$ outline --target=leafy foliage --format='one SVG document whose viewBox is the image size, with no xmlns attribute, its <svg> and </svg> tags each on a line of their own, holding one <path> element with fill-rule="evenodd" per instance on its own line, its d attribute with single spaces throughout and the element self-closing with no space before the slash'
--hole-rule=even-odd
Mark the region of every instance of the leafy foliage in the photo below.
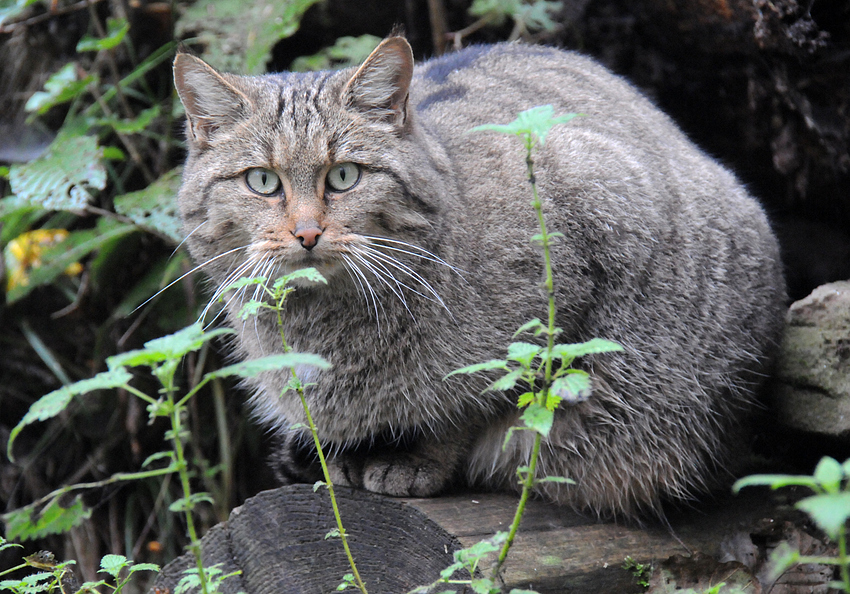
<svg viewBox="0 0 850 594">
<path fill-rule="evenodd" d="M 820 529 L 839 544 L 839 554 L 837 558 L 804 556 L 787 546 L 777 548 L 771 555 L 774 578 L 795 564 L 818 563 L 838 565 L 841 575 L 841 582 L 832 582 L 829 586 L 850 593 L 850 558 L 847 553 L 847 522 L 850 517 L 850 458 L 842 464 L 830 457 L 824 457 L 818 462 L 813 475 L 785 475 L 781 474 L 751 475 L 738 480 L 733 486 L 733 491 L 737 493 L 742 488 L 754 486 L 769 486 L 774 489 L 790 486 L 799 486 L 811 489 L 816 494 L 797 501 L 795 507 L 806 513 Z"/>
</svg>

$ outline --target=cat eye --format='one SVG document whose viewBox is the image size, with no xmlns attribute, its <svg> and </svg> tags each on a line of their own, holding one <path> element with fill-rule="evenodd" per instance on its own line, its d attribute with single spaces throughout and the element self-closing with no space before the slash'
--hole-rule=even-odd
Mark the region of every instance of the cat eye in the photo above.
<svg viewBox="0 0 850 594">
<path fill-rule="evenodd" d="M 360 169 L 358 165 L 348 162 L 336 164 L 332 166 L 327 175 L 326 180 L 327 185 L 334 191 L 340 192 L 348 190 L 355 186 L 360 178 Z"/>
<path fill-rule="evenodd" d="M 263 168 L 253 168 L 247 171 L 245 178 L 247 184 L 250 189 L 262 195 L 268 196 L 277 193 L 281 186 L 280 178 L 271 170 Z"/>
</svg>

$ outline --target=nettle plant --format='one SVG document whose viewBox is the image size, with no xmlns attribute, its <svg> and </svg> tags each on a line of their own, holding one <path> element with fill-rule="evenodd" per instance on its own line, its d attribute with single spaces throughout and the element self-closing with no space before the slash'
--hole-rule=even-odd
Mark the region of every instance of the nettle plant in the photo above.
<svg viewBox="0 0 850 594">
<path fill-rule="evenodd" d="M 830 457 L 823 457 L 817 465 L 813 475 L 793 475 L 775 474 L 753 475 L 742 478 L 733 485 L 733 491 L 737 492 L 746 487 L 757 486 L 769 486 L 774 489 L 790 486 L 806 487 L 815 493 L 795 503 L 796 508 L 806 513 L 820 530 L 824 532 L 832 541 L 838 544 L 838 557 L 803 555 L 785 543 L 776 548 L 771 556 L 773 564 L 772 579 L 776 579 L 787 570 L 796 564 L 820 564 L 837 566 L 839 570 L 840 580 L 829 583 L 829 587 L 850 593 L 850 557 L 847 550 L 847 521 L 850 517 L 850 460 L 846 460 L 843 464 Z"/>
<path fill-rule="evenodd" d="M 230 329 L 217 329 L 205 332 L 199 322 L 173 334 L 147 342 L 142 349 L 126 352 L 106 359 L 108 369 L 91 378 L 65 386 L 44 396 L 35 403 L 11 433 L 7 448 L 7 456 L 14 461 L 13 444 L 22 429 L 28 425 L 55 417 L 64 411 L 75 396 L 99 390 L 120 389 L 140 399 L 146 404 L 151 422 L 165 416 L 171 425 L 163 437 L 170 443 L 170 449 L 148 456 L 139 472 L 119 473 L 100 481 L 64 486 L 27 506 L 4 515 L 8 539 L 12 540 L 33 538 L 64 531 L 88 517 L 90 510 L 86 509 L 79 496 L 80 491 L 103 487 L 113 483 L 167 476 L 174 474 L 178 476 L 183 496 L 171 504 L 169 510 L 182 514 L 190 543 L 188 547 L 196 562 L 196 567 L 184 577 L 180 585 L 182 589 L 198 587 L 205 594 L 216 591 L 221 581 L 233 574 L 221 575 L 221 569 L 214 567 L 204 567 L 201 558 L 200 536 L 195 523 L 194 511 L 201 504 L 214 502 L 208 493 L 192 491 L 191 477 L 198 473 L 189 465 L 186 448 L 189 433 L 185 425 L 188 403 L 210 381 L 227 377 L 251 378 L 265 371 L 299 365 L 327 367 L 327 363 L 318 356 L 288 352 L 234 364 L 208 373 L 192 388 L 183 393 L 175 380 L 177 370 L 185 356 L 202 348 L 206 342 L 220 335 L 232 333 Z M 133 386 L 132 368 L 147 368 L 161 386 L 157 396 L 151 396 Z"/>
</svg>

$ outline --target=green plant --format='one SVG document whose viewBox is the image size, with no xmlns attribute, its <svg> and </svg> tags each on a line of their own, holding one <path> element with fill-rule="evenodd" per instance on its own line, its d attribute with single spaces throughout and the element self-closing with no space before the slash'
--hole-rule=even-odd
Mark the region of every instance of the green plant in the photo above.
<svg viewBox="0 0 850 594">
<path fill-rule="evenodd" d="M 70 569 L 74 561 L 58 562 L 50 551 L 41 551 L 25 557 L 22 564 L 0 572 L 0 577 L 25 568 L 32 568 L 40 571 L 26 575 L 20 579 L 9 579 L 0 581 L 0 589 L 19 594 L 32 594 L 38 592 L 98 592 L 98 588 L 105 588 L 117 594 L 127 585 L 137 571 L 160 571 L 156 564 L 136 564 L 120 555 L 106 555 L 101 559 L 100 572 L 105 573 L 112 577 L 114 584 L 105 579 L 89 582 L 79 585 Z M 12 547 L 20 547 L 20 545 L 9 543 L 0 536 L 0 551 Z"/>
<path fill-rule="evenodd" d="M 184 422 L 188 402 L 211 380 L 233 376 L 248 378 L 268 370 L 299 365 L 328 366 L 320 357 L 289 352 L 227 366 L 207 374 L 192 388 L 180 396 L 174 373 L 185 356 L 200 349 L 208 341 L 231 330 L 221 329 L 206 332 L 197 323 L 173 334 L 150 341 L 141 349 L 127 352 L 107 359 L 108 370 L 90 379 L 80 381 L 50 393 L 39 399 L 11 432 L 6 454 L 13 460 L 12 448 L 16 438 L 26 425 L 58 416 L 75 396 L 99 390 L 120 388 L 146 402 L 151 422 L 160 417 L 168 418 L 171 427 L 164 436 L 171 442 L 171 450 L 152 455 L 142 464 L 143 468 L 165 460 L 166 466 L 137 472 L 117 474 L 103 481 L 65 486 L 56 490 L 32 504 L 4 515 L 8 537 L 26 539 L 66 530 L 85 518 L 88 513 L 78 496 L 71 507 L 63 503 L 69 493 L 119 482 L 174 474 L 178 476 L 183 496 L 172 503 L 169 510 L 183 514 L 190 543 L 189 549 L 196 559 L 196 577 L 204 594 L 210 591 L 207 580 L 209 568 L 204 568 L 201 558 L 200 539 L 193 513 L 196 507 L 203 502 L 213 503 L 208 493 L 193 492 L 191 485 L 192 472 L 185 449 L 188 434 Z M 133 376 L 128 369 L 146 366 L 161 385 L 158 398 L 146 394 L 130 384 Z"/>
<path fill-rule="evenodd" d="M 296 279 L 303 279 L 316 283 L 327 283 L 326 279 L 315 268 L 304 268 L 278 278 L 269 287 L 269 280 L 263 276 L 241 279 L 225 288 L 223 292 L 244 290 L 250 286 L 255 285 L 262 291 L 261 295 L 246 302 L 239 313 L 241 320 L 257 315 L 261 309 L 268 309 L 275 312 L 282 347 L 285 354 L 291 353 L 291 348 L 288 343 L 284 331 L 283 318 L 284 304 L 288 295 L 296 289 L 289 284 Z M 309 429 L 313 438 L 325 480 L 314 484 L 314 491 L 323 486 L 327 488 L 337 526 L 336 530 L 330 531 L 326 537 L 339 537 L 343 545 L 352 573 L 344 576 L 343 581 L 337 589 L 344 590 L 350 586 L 356 586 L 363 594 L 367 593 L 366 586 L 361 578 L 349 546 L 345 529 L 343 525 L 329 472 L 325 455 L 321 445 L 317 430 L 304 395 L 305 386 L 298 377 L 293 366 L 289 383 L 280 396 L 291 390 L 297 393 L 303 408 Z"/>
<path fill-rule="evenodd" d="M 830 457 L 824 457 L 818 462 L 813 475 L 790 475 L 778 474 L 750 475 L 739 480 L 732 486 L 735 493 L 746 487 L 765 485 L 775 489 L 790 486 L 801 486 L 812 490 L 815 494 L 800 500 L 795 504 L 796 508 L 806 513 L 818 527 L 832 540 L 838 543 L 838 557 L 803 555 L 784 543 L 772 553 L 771 560 L 774 565 L 772 579 L 775 579 L 793 565 L 800 564 L 822 564 L 838 566 L 840 574 L 840 581 L 831 582 L 828 586 L 850 593 L 850 560 L 847 549 L 847 521 L 850 516 L 850 460 L 846 460 L 843 464 Z"/>
<path fill-rule="evenodd" d="M 645 589 L 649 588 L 649 578 L 652 572 L 652 565 L 640 563 L 630 556 L 627 556 L 624 560 L 623 569 L 631 572 L 635 579 L 636 584 Z"/>
</svg>

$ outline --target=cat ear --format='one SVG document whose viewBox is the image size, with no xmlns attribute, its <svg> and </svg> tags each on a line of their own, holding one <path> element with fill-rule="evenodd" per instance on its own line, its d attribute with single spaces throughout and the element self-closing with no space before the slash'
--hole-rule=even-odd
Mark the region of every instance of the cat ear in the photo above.
<svg viewBox="0 0 850 594">
<path fill-rule="evenodd" d="M 343 97 L 346 105 L 362 112 L 369 117 L 402 126 L 407 118 L 407 106 L 408 94 L 413 72 L 413 55 L 409 43 L 402 37 L 389 37 L 380 43 L 350 79 L 343 90 Z"/>
<path fill-rule="evenodd" d="M 214 69 L 198 58 L 186 53 L 178 53 L 174 62 L 174 82 L 179 96 L 184 106 L 189 124 L 188 128 L 193 141 L 204 144 L 218 128 L 234 123 L 244 118 L 250 104 L 248 98 Z"/>
</svg>

